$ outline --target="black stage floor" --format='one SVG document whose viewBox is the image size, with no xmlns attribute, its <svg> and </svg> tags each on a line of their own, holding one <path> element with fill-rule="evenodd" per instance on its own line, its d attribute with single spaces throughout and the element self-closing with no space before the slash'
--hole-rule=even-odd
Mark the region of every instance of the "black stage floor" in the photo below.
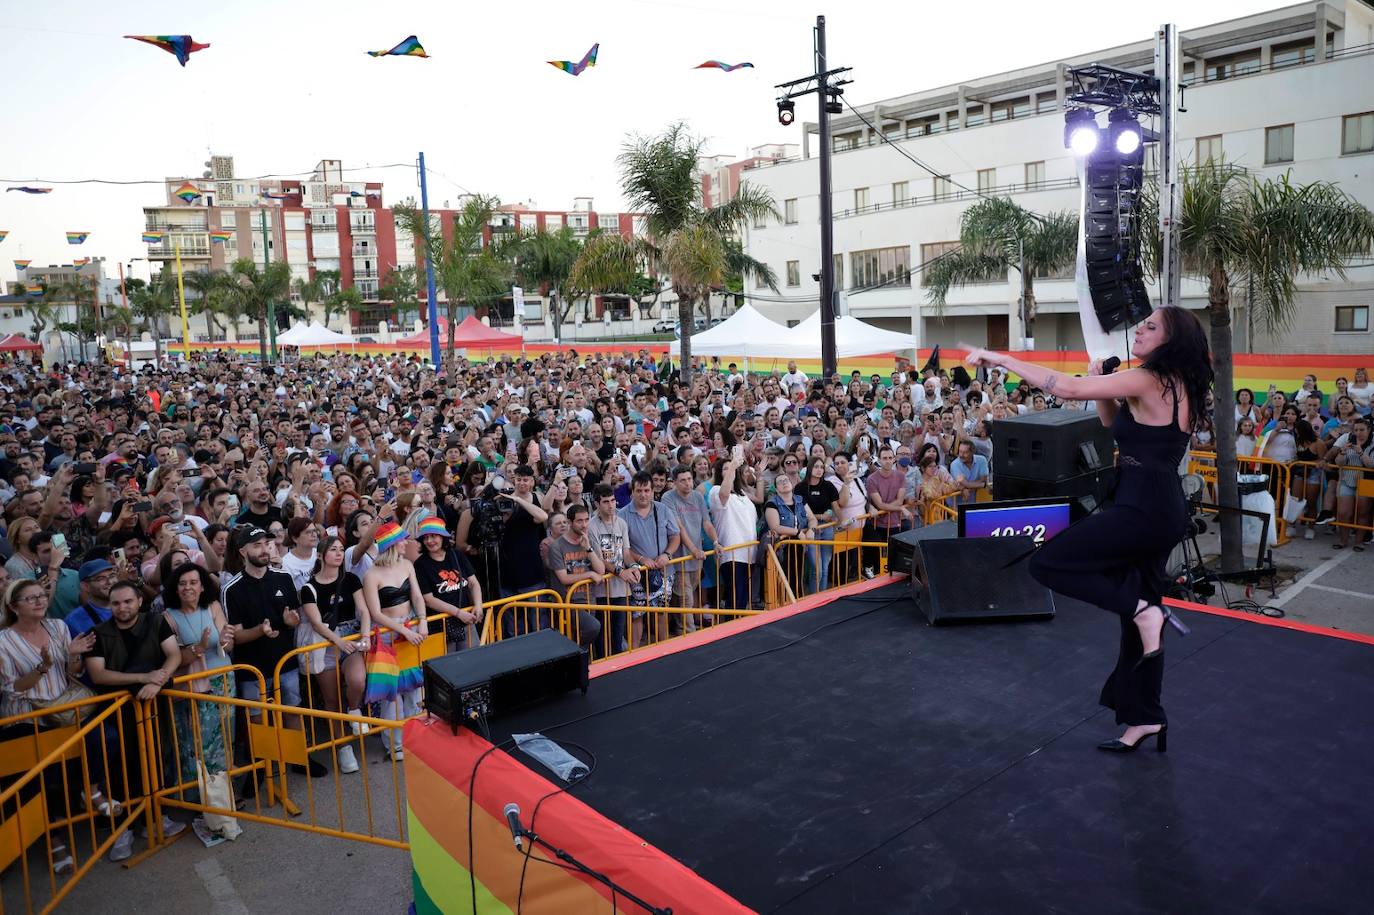
<svg viewBox="0 0 1374 915">
<path fill-rule="evenodd" d="M 546 732 L 588 746 L 598 757 L 595 773 L 572 793 L 757 911 L 799 913 L 954 911 L 1134 911 L 1333 912 L 1369 910 L 1374 860 L 1374 646 L 1202 613 L 1185 613 L 1192 636 L 1166 635 L 1165 705 L 1171 721 L 1169 752 L 1109 756 L 1093 747 L 1120 730 L 1095 700 L 1117 650 L 1118 623 L 1102 611 L 1061 599 L 1055 621 L 927 627 L 912 608 L 902 585 L 894 585 L 593 680 L 589 696 L 574 694 L 499 722 L 494 739 L 549 727 L 655 693 L 726 662 L 772 649 L 644 701 Z"/>
</svg>

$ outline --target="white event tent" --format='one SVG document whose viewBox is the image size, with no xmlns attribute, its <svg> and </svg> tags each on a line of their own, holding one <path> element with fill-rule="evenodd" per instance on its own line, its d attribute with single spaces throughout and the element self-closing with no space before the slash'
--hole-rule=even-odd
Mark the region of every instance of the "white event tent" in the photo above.
<svg viewBox="0 0 1374 915">
<path fill-rule="evenodd" d="M 790 332 L 787 328 L 765 317 L 752 306 L 746 303 L 734 315 L 712 328 L 692 335 L 691 346 L 693 355 L 706 356 L 739 356 L 747 358 L 788 357 L 790 353 L 787 336 Z M 681 353 L 680 339 L 670 343 L 670 355 L 677 356 Z"/>
<path fill-rule="evenodd" d="M 336 332 L 317 322 L 307 324 L 299 323 L 277 337 L 276 344 L 297 347 L 351 346 L 356 342 L 352 336 Z"/>
<path fill-rule="evenodd" d="M 837 318 L 835 326 L 837 358 L 843 358 L 914 349 L 916 344 L 912 335 L 885 330 L 866 323 L 849 314 Z M 820 315 L 818 310 L 804 321 L 786 331 L 783 347 L 791 358 L 810 359 L 821 357 Z"/>
</svg>

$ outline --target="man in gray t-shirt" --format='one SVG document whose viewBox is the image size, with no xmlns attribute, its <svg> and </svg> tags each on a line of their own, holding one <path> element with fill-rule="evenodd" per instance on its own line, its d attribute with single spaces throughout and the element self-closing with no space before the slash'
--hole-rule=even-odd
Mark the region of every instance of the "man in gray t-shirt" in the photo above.
<svg viewBox="0 0 1374 915">
<path fill-rule="evenodd" d="M 690 557 L 674 564 L 673 591 L 683 606 L 703 606 L 700 588 L 702 561 L 706 555 L 703 546 L 708 536 L 713 544 L 716 539 L 716 533 L 707 510 L 704 495 L 694 488 L 694 474 L 689 466 L 680 465 L 673 470 L 673 486 L 661 497 L 660 504 L 672 510 L 676 517 L 681 542 L 674 558 Z M 671 634 L 679 634 L 678 619 L 670 621 Z M 690 631 L 695 628 L 693 619 L 688 617 L 686 630 Z"/>
<path fill-rule="evenodd" d="M 588 530 L 593 549 L 598 551 L 607 574 L 603 581 L 592 586 L 594 602 L 619 606 L 627 606 L 632 585 L 639 583 L 641 574 L 626 555 L 629 536 L 627 524 L 617 513 L 614 490 L 606 484 L 598 484 L 594 489 L 595 510 L 589 523 Z M 610 638 L 610 652 L 617 653 L 628 650 L 627 640 L 629 611 L 602 611 Z"/>
<path fill-rule="evenodd" d="M 641 470 L 631 480 L 631 501 L 618 513 L 627 525 L 628 543 L 625 553 L 627 561 L 646 567 L 648 571 L 641 587 L 631 595 L 632 605 L 665 605 L 670 590 L 673 568 L 668 564 L 681 543 L 675 515 L 671 509 L 653 502 L 652 475 Z M 655 614 L 649 625 L 648 634 L 653 641 L 668 637 L 667 614 Z M 634 645 L 644 644 L 645 619 L 635 619 Z"/>
</svg>

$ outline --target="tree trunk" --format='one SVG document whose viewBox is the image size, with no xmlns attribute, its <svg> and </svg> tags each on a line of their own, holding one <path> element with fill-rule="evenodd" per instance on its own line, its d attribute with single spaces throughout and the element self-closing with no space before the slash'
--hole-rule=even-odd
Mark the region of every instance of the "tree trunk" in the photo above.
<svg viewBox="0 0 1374 915">
<path fill-rule="evenodd" d="M 1023 340 L 1034 339 L 1033 329 L 1036 316 L 1036 299 L 1034 289 L 1033 280 L 1030 275 L 1026 275 L 1023 280 L 1022 319 L 1023 326 L 1022 331 Z"/>
<path fill-rule="evenodd" d="M 562 344 L 561 335 L 562 317 L 561 308 L 559 300 L 559 293 L 555 290 L 552 295 L 550 300 L 551 314 L 553 324 L 554 340 L 555 344 Z"/>
<path fill-rule="evenodd" d="M 266 319 L 264 315 L 257 316 L 257 325 L 259 333 L 260 365 L 264 367 L 268 366 L 268 336 L 267 332 Z"/>
<path fill-rule="evenodd" d="M 1215 415 L 1221 418 L 1215 422 L 1217 483 L 1219 504 L 1224 509 L 1219 514 L 1221 541 L 1221 565 L 1224 572 L 1239 571 L 1243 564 L 1242 533 L 1242 516 L 1224 508 L 1240 508 L 1237 476 L 1236 429 L 1230 413 L 1234 398 L 1233 347 L 1228 280 L 1225 270 L 1218 266 L 1211 269 L 1209 283 L 1209 310 L 1212 357 L 1215 375 L 1214 384 Z"/>
<path fill-rule="evenodd" d="M 457 304 L 451 296 L 448 303 L 448 323 L 445 367 L 452 368 L 454 364 L 455 354 L 455 333 L 457 314 Z M 435 369 L 437 374 L 441 367 L 436 365 Z"/>
<path fill-rule="evenodd" d="M 691 339 L 694 326 L 694 300 L 684 289 L 676 289 L 678 296 L 678 313 L 680 337 L 680 367 L 682 384 L 690 391 L 692 366 Z"/>
</svg>

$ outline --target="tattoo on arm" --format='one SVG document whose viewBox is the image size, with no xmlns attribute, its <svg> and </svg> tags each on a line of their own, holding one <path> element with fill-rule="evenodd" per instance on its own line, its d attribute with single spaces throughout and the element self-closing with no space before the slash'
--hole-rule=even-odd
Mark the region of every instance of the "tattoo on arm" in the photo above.
<svg viewBox="0 0 1374 915">
<path fill-rule="evenodd" d="M 1055 374 L 1051 373 L 1047 377 L 1042 387 L 1045 393 L 1052 395 L 1055 393 L 1058 386 L 1058 379 Z"/>
</svg>

